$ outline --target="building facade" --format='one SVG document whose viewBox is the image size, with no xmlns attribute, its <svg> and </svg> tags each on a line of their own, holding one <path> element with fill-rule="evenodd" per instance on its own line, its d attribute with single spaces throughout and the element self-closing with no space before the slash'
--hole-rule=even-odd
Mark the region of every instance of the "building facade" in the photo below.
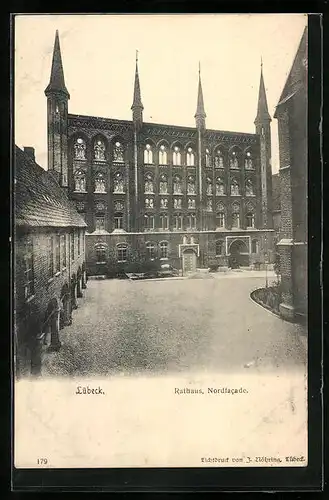
<svg viewBox="0 0 329 500">
<path fill-rule="evenodd" d="M 305 28 L 299 47 L 275 112 L 275 117 L 278 121 L 280 161 L 280 198 L 281 202 L 280 239 L 278 246 L 280 257 L 280 264 L 282 295 L 282 303 L 280 307 L 282 315 L 288 318 L 293 318 L 299 315 L 305 316 L 307 312 L 307 28 Z"/>
<path fill-rule="evenodd" d="M 16 146 L 15 151 L 15 244 L 14 337 L 15 365 L 17 376 L 24 376 L 40 373 L 43 358 L 49 350 L 57 350 L 61 346 L 59 330 L 72 322 L 72 310 L 77 308 L 77 298 L 83 296 L 83 290 L 86 286 L 85 239 L 86 224 L 59 185 L 53 173 L 49 173 L 35 163 L 33 148 L 24 148 L 24 152 Z"/>
<path fill-rule="evenodd" d="M 138 254 L 151 259 L 159 258 L 185 271 L 212 265 L 246 267 L 271 261 L 273 228 L 272 211 L 270 115 L 268 111 L 263 74 L 261 70 L 258 105 L 254 134 L 229 132 L 207 129 L 200 71 L 194 128 L 143 122 L 143 110 L 137 58 L 131 121 L 69 114 L 68 107 L 69 93 L 65 85 L 58 33 L 56 33 L 50 82 L 45 92 L 48 103 L 48 168 L 57 172 L 61 183 L 88 225 L 86 240 L 86 263 L 89 274 L 102 273 L 111 258 L 123 265 Z"/>
</svg>

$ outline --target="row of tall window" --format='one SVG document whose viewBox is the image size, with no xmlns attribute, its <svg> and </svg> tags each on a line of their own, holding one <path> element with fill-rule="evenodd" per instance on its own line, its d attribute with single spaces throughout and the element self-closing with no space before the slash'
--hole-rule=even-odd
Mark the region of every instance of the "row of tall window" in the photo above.
<svg viewBox="0 0 329 500">
<path fill-rule="evenodd" d="M 159 243 L 149 241 L 146 244 L 147 257 L 152 260 L 157 258 L 164 259 L 168 259 L 169 251 L 169 245 L 167 241 L 162 241 Z M 122 263 L 128 261 L 129 250 L 130 248 L 128 244 L 124 243 L 118 243 L 115 248 L 117 261 Z M 95 245 L 96 258 L 98 262 L 106 262 L 108 257 L 108 245 L 105 243 L 99 243 Z M 226 252 L 225 247 L 225 241 L 221 240 L 216 240 L 215 245 L 215 252 L 217 257 L 225 255 Z M 259 253 L 259 242 L 255 238 L 251 243 L 251 253 Z"/>
<path fill-rule="evenodd" d="M 192 147 L 188 147 L 186 151 L 181 147 L 176 145 L 170 150 L 166 145 L 162 144 L 158 149 L 158 163 L 161 165 L 168 165 L 169 151 L 172 156 L 172 162 L 174 166 L 181 166 L 183 162 L 183 156 L 185 154 L 186 166 L 195 166 L 195 152 Z M 238 150 L 232 150 L 228 156 L 228 164 L 230 168 L 235 169 L 240 168 L 243 161 L 245 169 L 253 169 L 254 167 L 252 156 L 250 150 L 242 155 Z M 206 148 L 205 155 L 206 166 L 210 168 L 213 164 L 217 168 L 224 168 L 225 160 L 224 152 L 218 147 L 212 156 L 210 150 Z M 87 160 L 87 150 L 86 141 L 80 137 L 74 142 L 74 157 L 78 160 Z M 106 147 L 103 140 L 97 138 L 93 145 L 93 158 L 98 161 L 106 161 Z M 125 150 L 123 144 L 117 141 L 113 147 L 113 162 L 124 163 Z M 154 164 L 155 148 L 150 144 L 145 144 L 143 155 L 144 164 L 150 165 Z"/>
<path fill-rule="evenodd" d="M 158 229 L 163 230 L 169 230 L 170 226 L 170 219 L 171 221 L 171 228 L 174 230 L 180 230 L 185 227 L 189 229 L 196 229 L 196 223 L 197 219 L 195 213 L 185 215 L 177 213 L 170 216 L 166 213 L 161 213 L 158 218 Z M 241 215 L 238 207 L 234 207 L 230 217 L 232 228 L 241 228 Z M 225 210 L 216 212 L 216 227 L 221 228 L 225 228 L 227 224 L 227 215 Z M 156 217 L 151 214 L 144 214 L 144 226 L 145 230 L 155 230 L 155 223 Z M 255 216 L 254 212 L 247 212 L 245 216 L 244 224 L 246 228 L 255 228 Z M 106 231 L 106 222 L 104 216 L 97 216 L 95 219 L 95 230 L 98 231 Z M 116 214 L 114 217 L 114 229 L 123 229 L 123 214 Z"/>
<path fill-rule="evenodd" d="M 225 181 L 222 177 L 217 177 L 214 186 L 211 177 L 206 177 L 206 194 L 220 196 L 227 194 L 227 189 Z M 86 175 L 84 171 L 79 169 L 75 174 L 74 179 L 76 192 L 86 192 Z M 119 172 L 114 174 L 113 187 L 113 193 L 125 194 L 125 183 L 123 174 Z M 96 173 L 94 180 L 94 193 L 106 193 L 106 182 L 105 175 L 101 173 Z M 154 194 L 156 187 L 154 176 L 150 173 L 146 173 L 144 181 L 144 190 L 145 194 Z M 174 175 L 172 184 L 173 190 L 173 194 L 178 195 L 184 194 L 182 176 Z M 241 193 L 240 182 L 234 177 L 230 179 L 229 190 L 231 196 L 239 196 Z M 159 194 L 169 194 L 169 184 L 167 175 L 161 174 L 159 181 Z M 197 195 L 195 176 L 188 176 L 187 181 L 187 195 Z M 254 182 L 249 178 L 245 180 L 245 192 L 246 196 L 255 196 Z"/>
</svg>

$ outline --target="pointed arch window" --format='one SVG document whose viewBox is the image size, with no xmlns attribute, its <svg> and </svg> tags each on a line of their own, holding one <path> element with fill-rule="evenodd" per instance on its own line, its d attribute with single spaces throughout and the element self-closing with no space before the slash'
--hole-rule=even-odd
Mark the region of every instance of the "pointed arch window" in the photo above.
<svg viewBox="0 0 329 500">
<path fill-rule="evenodd" d="M 104 161 L 106 160 L 105 153 L 106 149 L 105 146 L 104 141 L 100 140 L 96 140 L 94 144 L 94 159 L 98 161 Z"/>
<path fill-rule="evenodd" d="M 168 259 L 168 242 L 166 241 L 161 241 L 159 247 L 160 245 L 160 259 Z"/>
<path fill-rule="evenodd" d="M 174 198 L 174 209 L 182 209 L 182 199 L 180 198 Z"/>
<path fill-rule="evenodd" d="M 196 206 L 196 202 L 195 198 L 188 198 L 188 209 L 191 209 L 195 210 Z"/>
<path fill-rule="evenodd" d="M 205 158 L 206 166 L 207 168 L 211 167 L 211 159 L 209 150 L 208 147 L 205 151 Z"/>
<path fill-rule="evenodd" d="M 220 177 L 219 176 L 216 180 L 216 196 L 221 196 L 225 195 L 225 185 L 223 179 Z"/>
<path fill-rule="evenodd" d="M 249 150 L 246 154 L 245 161 L 245 169 L 248 170 L 252 170 L 254 168 L 253 165 L 253 161 L 252 156 L 250 151 Z"/>
<path fill-rule="evenodd" d="M 168 194 L 168 183 L 167 176 L 163 174 L 160 176 L 159 189 L 159 193 L 162 194 Z"/>
<path fill-rule="evenodd" d="M 188 228 L 188 229 L 192 230 L 196 229 L 196 217 L 195 213 L 192 213 L 187 216 Z"/>
<path fill-rule="evenodd" d="M 75 159 L 81 160 L 85 160 L 86 158 L 86 144 L 85 140 L 80 137 L 75 141 L 74 146 L 74 151 Z"/>
<path fill-rule="evenodd" d="M 216 206 L 216 224 L 217 228 L 224 228 L 226 223 L 226 210 L 224 205 L 222 202 L 218 202 Z"/>
<path fill-rule="evenodd" d="M 234 178 L 231 181 L 231 187 L 230 185 L 231 191 L 231 195 L 234 196 L 239 196 L 240 194 L 240 190 L 238 181 Z"/>
<path fill-rule="evenodd" d="M 213 186 L 212 181 L 210 177 L 207 177 L 206 182 L 206 194 L 208 195 L 212 195 L 213 193 Z"/>
<path fill-rule="evenodd" d="M 154 199 L 152 198 L 145 198 L 145 208 L 152 209 L 154 208 Z"/>
<path fill-rule="evenodd" d="M 222 168 L 224 167 L 224 163 L 223 154 L 221 150 L 219 149 L 218 148 L 215 154 L 215 168 Z"/>
<path fill-rule="evenodd" d="M 159 164 L 162 165 L 167 165 L 167 150 L 165 145 L 161 145 L 159 151 Z"/>
<path fill-rule="evenodd" d="M 168 214 L 164 213 L 163 213 L 161 214 L 160 215 L 160 229 L 164 230 L 168 230 L 169 226 L 169 221 Z"/>
<path fill-rule="evenodd" d="M 144 184 L 144 192 L 149 194 L 150 193 L 154 194 L 154 184 L 153 177 L 149 172 L 147 175 L 146 173 Z"/>
<path fill-rule="evenodd" d="M 238 169 L 239 167 L 239 163 L 238 156 L 236 151 L 233 151 L 230 156 L 229 164 L 231 169 Z"/>
<path fill-rule="evenodd" d="M 124 181 L 123 176 L 121 172 L 117 172 L 114 177 L 114 193 L 124 193 Z"/>
<path fill-rule="evenodd" d="M 234 203 L 232 206 L 232 228 L 239 228 L 240 226 L 240 207 L 238 203 Z"/>
<path fill-rule="evenodd" d="M 144 151 L 144 164 L 153 164 L 153 153 L 152 148 L 150 144 L 146 144 Z"/>
<path fill-rule="evenodd" d="M 212 198 L 208 198 L 207 201 L 206 205 L 206 209 L 208 212 L 212 212 L 213 210 L 213 202 Z"/>
<path fill-rule="evenodd" d="M 182 194 L 182 182 L 180 176 L 176 175 L 173 180 L 173 193 L 176 194 Z"/>
<path fill-rule="evenodd" d="M 247 179 L 245 183 L 245 186 L 246 196 L 254 196 L 254 188 L 253 183 L 251 179 Z"/>
<path fill-rule="evenodd" d="M 183 216 L 180 214 L 175 214 L 173 217 L 173 229 L 176 230 L 181 230 L 183 226 Z"/>
<path fill-rule="evenodd" d="M 177 146 L 175 146 L 173 152 L 173 165 L 178 166 L 182 165 L 181 164 L 181 155 L 180 148 Z"/>
<path fill-rule="evenodd" d="M 259 241 L 255 239 L 252 240 L 252 245 L 251 245 L 252 247 L 251 252 L 254 253 L 259 253 Z"/>
<path fill-rule="evenodd" d="M 144 217 L 144 226 L 145 230 L 154 230 L 154 216 L 149 214 L 145 214 Z"/>
<path fill-rule="evenodd" d="M 97 173 L 95 177 L 95 193 L 105 193 L 106 191 L 105 181 L 105 177 L 104 174 L 100 173 Z"/>
<path fill-rule="evenodd" d="M 124 161 L 124 148 L 122 144 L 118 141 L 114 144 L 113 151 L 113 161 L 123 163 Z"/>
<path fill-rule="evenodd" d="M 187 151 L 187 156 L 186 158 L 187 162 L 187 166 L 194 166 L 195 164 L 195 156 L 192 148 L 190 146 Z"/>
<path fill-rule="evenodd" d="M 150 260 L 154 260 L 156 257 L 156 245 L 152 242 L 147 242 L 146 244 L 146 248 L 148 257 Z"/>
<path fill-rule="evenodd" d="M 224 255 L 224 251 L 225 247 L 224 242 L 223 240 L 217 240 L 215 246 L 216 256 L 218 257 Z"/>
<path fill-rule="evenodd" d="M 117 261 L 120 262 L 126 262 L 128 257 L 128 245 L 124 243 L 117 244 L 117 248 L 116 246 L 117 252 Z"/>
<path fill-rule="evenodd" d="M 168 198 L 160 198 L 160 208 L 163 209 L 167 209 L 168 207 Z"/>
<path fill-rule="evenodd" d="M 196 189 L 195 178 L 192 176 L 188 176 L 187 183 L 187 194 L 190 195 L 195 195 L 196 193 Z"/>
<path fill-rule="evenodd" d="M 246 227 L 249 228 L 254 228 L 255 226 L 255 216 L 253 212 L 247 212 L 246 217 Z"/>
<path fill-rule="evenodd" d="M 80 170 L 79 170 L 75 173 L 74 178 L 74 188 L 76 192 L 86 192 L 86 176 L 84 171 Z"/>
</svg>

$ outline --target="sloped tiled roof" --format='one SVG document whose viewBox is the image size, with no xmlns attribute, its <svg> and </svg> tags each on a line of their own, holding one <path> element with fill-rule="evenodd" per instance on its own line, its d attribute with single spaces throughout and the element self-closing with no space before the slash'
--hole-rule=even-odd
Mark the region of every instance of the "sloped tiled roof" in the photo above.
<svg viewBox="0 0 329 500">
<path fill-rule="evenodd" d="M 272 207 L 273 211 L 281 211 L 281 203 L 280 184 L 280 180 L 279 173 L 272 175 Z"/>
<path fill-rule="evenodd" d="M 35 161 L 19 148 L 15 146 L 15 169 L 14 173 L 15 181 L 15 192 L 14 196 L 15 204 L 15 224 L 18 226 L 35 227 L 86 227 L 86 224 L 53 175 L 42 168 Z"/>
</svg>

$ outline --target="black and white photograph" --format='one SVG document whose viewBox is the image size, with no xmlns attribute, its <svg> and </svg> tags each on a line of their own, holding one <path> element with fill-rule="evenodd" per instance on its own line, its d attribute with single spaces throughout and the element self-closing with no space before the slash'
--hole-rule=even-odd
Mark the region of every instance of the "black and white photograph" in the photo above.
<svg viewBox="0 0 329 500">
<path fill-rule="evenodd" d="M 308 467 L 307 369 L 308 335 L 307 197 L 308 19 L 306 14 L 266 14 L 24 15 L 15 15 L 14 62 L 14 151 L 13 155 L 14 239 L 14 319 L 13 326 L 15 410 L 14 464 L 16 468 L 235 467 Z"/>
</svg>

